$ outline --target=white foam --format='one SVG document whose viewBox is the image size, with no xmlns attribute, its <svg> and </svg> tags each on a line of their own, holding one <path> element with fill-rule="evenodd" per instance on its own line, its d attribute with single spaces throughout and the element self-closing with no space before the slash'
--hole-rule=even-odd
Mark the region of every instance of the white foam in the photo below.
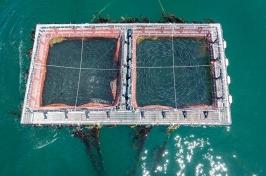
<svg viewBox="0 0 266 176">
<path fill-rule="evenodd" d="M 18 51 L 19 61 L 19 92 L 21 92 L 22 85 L 24 76 L 23 73 L 23 43 L 22 39 L 19 43 Z"/>
<path fill-rule="evenodd" d="M 49 141 L 50 140 L 43 142 L 45 143 L 42 143 L 36 146 L 35 149 L 41 149 L 55 142 L 58 138 L 55 138 L 53 139 Z"/>
</svg>

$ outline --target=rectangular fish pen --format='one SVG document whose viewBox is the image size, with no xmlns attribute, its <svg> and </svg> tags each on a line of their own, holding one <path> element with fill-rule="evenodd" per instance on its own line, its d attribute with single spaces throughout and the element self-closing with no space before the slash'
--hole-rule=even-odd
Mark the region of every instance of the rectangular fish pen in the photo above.
<svg viewBox="0 0 266 176">
<path fill-rule="evenodd" d="M 114 24 L 37 24 L 29 74 L 22 113 L 21 123 L 37 125 L 173 125 L 231 125 L 230 105 L 232 101 L 228 88 L 230 83 L 230 78 L 227 74 L 228 60 L 225 56 L 226 43 L 223 38 L 220 24 L 183 24 L 150 23 Z"/>
</svg>

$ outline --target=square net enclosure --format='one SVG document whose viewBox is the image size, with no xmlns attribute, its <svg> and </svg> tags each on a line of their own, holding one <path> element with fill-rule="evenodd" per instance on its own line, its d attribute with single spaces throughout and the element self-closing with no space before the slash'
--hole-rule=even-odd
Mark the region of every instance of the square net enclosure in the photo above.
<svg viewBox="0 0 266 176">
<path fill-rule="evenodd" d="M 211 56 L 208 48 L 208 44 L 206 38 L 174 37 L 165 38 L 163 37 L 158 38 L 144 37 L 139 37 L 137 40 L 137 51 L 136 60 L 137 75 L 136 96 L 138 107 L 158 106 L 162 106 L 174 108 L 181 108 L 202 105 L 212 105 L 212 87 L 211 64 L 210 66 Z"/>
<path fill-rule="evenodd" d="M 56 39 L 59 41 L 50 44 L 46 68 L 47 71 L 42 96 L 42 106 L 62 105 L 75 106 L 89 106 L 93 104 L 99 104 L 112 105 L 115 103 L 119 72 L 119 61 L 115 56 L 117 39 L 111 38 L 64 38 L 60 39 Z"/>
<path fill-rule="evenodd" d="M 46 125 L 171 125 L 179 124 L 194 125 L 226 125 L 231 124 L 230 106 L 233 98 L 229 93 L 230 78 L 227 72 L 228 60 L 225 55 L 226 42 L 223 38 L 221 24 L 196 24 L 184 23 L 180 24 L 170 23 L 119 23 L 89 24 L 38 24 L 36 27 L 29 74 L 26 88 L 21 120 L 22 124 Z"/>
</svg>

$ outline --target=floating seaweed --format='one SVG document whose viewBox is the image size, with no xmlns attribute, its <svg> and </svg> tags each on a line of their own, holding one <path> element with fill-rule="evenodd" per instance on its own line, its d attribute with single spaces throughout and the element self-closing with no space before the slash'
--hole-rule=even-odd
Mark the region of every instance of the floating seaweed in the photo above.
<svg viewBox="0 0 266 176">
<path fill-rule="evenodd" d="M 150 23 L 151 21 L 148 17 L 142 16 L 139 18 L 139 22 L 142 23 Z"/>
<path fill-rule="evenodd" d="M 13 111 L 9 111 L 9 114 L 14 117 L 18 119 L 19 119 L 21 115 L 21 111 L 19 110 L 11 110 Z"/>
<path fill-rule="evenodd" d="M 94 18 L 90 21 L 93 23 L 147 23 L 151 22 L 149 18 L 144 16 L 136 17 L 123 17 L 123 16 L 119 19 L 121 20 L 116 20 L 116 21 L 112 19 L 108 16 L 107 17 L 101 16 L 94 16 Z"/>
<path fill-rule="evenodd" d="M 216 23 L 215 20 L 208 18 L 206 19 L 205 19 L 201 21 L 196 21 L 194 20 L 190 23 L 196 23 L 197 24 L 204 23 L 208 23 L 208 24 L 212 23 Z"/>
<path fill-rule="evenodd" d="M 29 72 L 29 68 L 28 67 L 25 71 L 24 76 L 24 80 L 27 81 L 28 79 Z"/>
<path fill-rule="evenodd" d="M 66 39 L 63 37 L 57 37 L 52 39 L 51 39 L 49 43 L 50 48 L 51 47 L 55 44 L 58 43 L 60 43 Z"/>
<path fill-rule="evenodd" d="M 163 12 L 161 16 L 161 19 L 156 20 L 153 22 L 169 23 L 185 23 L 188 22 L 179 17 L 178 17 L 174 14 L 167 12 Z M 120 20 L 115 22 L 122 23 L 148 23 L 152 22 L 148 17 L 146 17 L 142 16 L 138 18 L 139 17 L 124 17 L 122 16 Z M 190 23 L 214 23 L 216 22 L 212 19 L 208 19 L 210 18 L 200 21 L 193 21 Z"/>
<path fill-rule="evenodd" d="M 123 16 L 119 19 L 121 20 L 114 20 L 109 17 L 111 16 L 104 17 L 106 16 L 94 16 L 92 20 L 90 21 L 93 23 L 148 23 L 152 22 L 169 23 L 183 23 L 188 22 L 181 18 L 176 16 L 177 15 L 167 12 L 163 11 L 160 19 L 153 21 L 152 21 L 147 17 L 143 16 L 137 17 L 125 17 Z M 208 18 L 201 21 L 191 21 L 191 23 L 215 23 L 215 20 Z"/>
<path fill-rule="evenodd" d="M 148 17 L 140 16 L 142 17 L 124 17 L 122 16 L 120 21 L 117 22 L 122 23 L 149 23 L 150 21 Z"/>
<path fill-rule="evenodd" d="M 33 42 L 35 38 L 35 30 L 32 30 L 31 33 L 31 41 Z"/>
<path fill-rule="evenodd" d="M 170 125 L 169 127 L 168 125 L 167 132 L 168 138 L 178 127 L 179 129 L 179 125 Z"/>
<path fill-rule="evenodd" d="M 98 17 L 94 17 L 92 20 L 92 23 L 109 23 L 114 22 L 109 18 L 111 17 L 107 17 L 99 16 Z"/>
<path fill-rule="evenodd" d="M 27 50 L 27 54 L 29 57 L 30 60 L 31 58 L 31 57 L 33 49 L 31 48 Z"/>
<path fill-rule="evenodd" d="M 123 23 L 136 23 L 140 20 L 138 18 L 134 17 L 124 17 L 122 16 L 120 21 L 118 22 Z"/>
<path fill-rule="evenodd" d="M 208 18 L 203 21 L 206 23 L 216 23 L 216 21 L 212 19 Z"/>
<path fill-rule="evenodd" d="M 91 160 L 92 164 L 96 171 L 97 175 L 101 176 L 104 175 L 104 168 L 102 156 L 100 148 L 99 134 L 100 132 L 98 127 L 93 127 L 89 129 L 87 128 L 85 128 L 79 129 L 73 132 L 74 137 L 76 137 L 80 139 L 84 144 L 86 146 L 86 150 Z"/>
<path fill-rule="evenodd" d="M 174 14 L 168 13 L 162 13 L 161 22 L 166 23 L 168 22 L 173 23 L 185 23 L 185 21 L 184 20 L 180 18 L 175 16 Z"/>
<path fill-rule="evenodd" d="M 148 39 L 149 40 L 157 40 L 160 38 L 156 37 L 148 37 L 140 36 L 139 38 L 138 36 L 136 43 L 137 41 L 137 45 L 138 45 L 142 42 Z"/>
<path fill-rule="evenodd" d="M 111 21 L 104 22 L 106 18 L 107 20 L 107 18 L 100 17 L 100 14 L 102 14 L 102 12 L 104 12 L 111 4 L 111 2 L 107 2 L 109 3 L 105 4 L 105 6 L 101 9 L 95 14 L 94 13 L 92 20 L 91 18 L 91 22 L 94 22 L 96 20 L 97 22 L 97 18 L 99 20 L 99 18 L 102 18 L 102 21 L 101 19 L 98 23 L 106 23 Z M 99 22 L 101 21 L 103 22 Z"/>
<path fill-rule="evenodd" d="M 137 150 L 138 151 L 140 152 L 142 149 L 144 145 L 146 139 L 148 135 L 152 128 L 151 126 L 136 126 L 135 129 L 135 136 L 133 138 L 133 143 Z"/>
</svg>

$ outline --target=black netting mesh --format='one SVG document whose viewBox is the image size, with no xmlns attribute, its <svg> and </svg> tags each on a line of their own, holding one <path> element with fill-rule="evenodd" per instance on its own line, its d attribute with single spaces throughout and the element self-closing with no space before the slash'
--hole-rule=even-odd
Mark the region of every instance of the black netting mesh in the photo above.
<svg viewBox="0 0 266 176">
<path fill-rule="evenodd" d="M 78 67 L 80 66 L 81 50 L 82 45 L 82 41 L 80 38 L 79 40 L 75 39 L 71 40 L 67 40 L 63 41 L 60 43 L 53 44 L 53 46 L 50 46 L 47 62 L 48 65 L 55 65 L 69 67 Z"/>
<path fill-rule="evenodd" d="M 56 104 L 61 103 L 69 105 L 82 105 L 88 103 L 103 103 L 112 104 L 115 98 L 112 93 L 112 88 L 118 75 L 118 63 L 113 59 L 116 47 L 116 39 L 93 38 L 91 39 L 84 39 L 83 44 L 83 52 L 82 56 L 81 73 L 79 68 L 80 66 L 81 57 L 82 39 L 73 39 L 65 40 L 50 47 L 47 65 L 48 63 L 45 83 L 43 93 L 43 105 Z M 80 74 L 80 78 L 78 96 L 77 95 L 79 72 Z M 104 69 L 102 70 L 96 70 L 98 69 Z M 109 69 L 111 70 L 104 70 Z"/>
<path fill-rule="evenodd" d="M 81 80 L 79 89 L 79 93 L 77 101 L 79 103 L 76 105 L 80 105 L 85 104 L 91 102 L 99 103 L 112 104 L 115 98 L 112 93 L 112 80 L 114 85 L 116 83 L 114 82 L 117 77 L 117 71 L 113 70 L 82 70 L 81 73 Z"/>
<path fill-rule="evenodd" d="M 210 71 L 210 67 L 195 67 L 191 68 L 175 68 L 175 75 L 176 85 L 175 83 L 177 101 L 176 102 L 178 107 L 183 107 L 191 105 L 199 105 L 203 104 L 206 105 L 211 105 L 212 103 L 212 83 Z"/>
<path fill-rule="evenodd" d="M 138 106 L 157 105 L 161 105 L 175 107 L 183 107 L 191 105 L 212 104 L 212 83 L 210 65 L 210 56 L 207 43 L 204 39 L 186 38 L 164 38 L 156 39 L 146 39 L 139 43 L 137 47 L 137 89 L 136 93 L 137 97 Z M 174 59 L 175 67 L 173 72 L 173 49 L 174 51 Z M 176 103 L 175 100 L 175 95 L 176 97 Z"/>
</svg>

